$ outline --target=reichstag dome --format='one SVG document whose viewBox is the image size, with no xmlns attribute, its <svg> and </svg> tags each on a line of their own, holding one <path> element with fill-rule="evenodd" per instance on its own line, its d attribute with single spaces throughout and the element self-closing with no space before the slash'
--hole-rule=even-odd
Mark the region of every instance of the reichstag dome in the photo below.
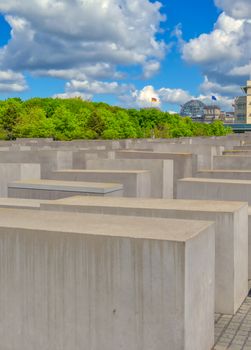
<svg viewBox="0 0 251 350">
<path fill-rule="evenodd" d="M 182 106 L 180 113 L 181 116 L 188 116 L 194 118 L 202 118 L 204 114 L 204 109 L 206 106 L 205 104 L 198 100 L 192 100 L 190 101 L 189 101 Z"/>
</svg>

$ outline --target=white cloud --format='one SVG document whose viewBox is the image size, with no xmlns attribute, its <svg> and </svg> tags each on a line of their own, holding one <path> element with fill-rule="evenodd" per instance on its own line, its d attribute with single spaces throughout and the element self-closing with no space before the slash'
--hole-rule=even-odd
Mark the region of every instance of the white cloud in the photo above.
<svg viewBox="0 0 251 350">
<path fill-rule="evenodd" d="M 234 84 L 226 85 L 222 85 L 218 83 L 210 81 L 207 76 L 205 76 L 204 80 L 205 81 L 201 84 L 200 89 L 204 94 L 209 95 L 213 95 L 218 94 L 230 96 L 235 96 L 240 93 L 240 89 L 239 85 Z"/>
<path fill-rule="evenodd" d="M 166 88 L 162 88 L 158 90 L 158 92 L 160 96 L 162 101 L 166 103 L 173 104 L 181 105 L 188 101 L 192 99 L 193 97 L 190 93 L 182 89 L 174 89 Z"/>
<path fill-rule="evenodd" d="M 143 77 L 146 79 L 150 78 L 158 72 L 160 68 L 160 62 L 156 61 L 148 61 L 150 62 L 146 62 L 146 63 L 143 67 L 143 73 L 144 71 Z"/>
<path fill-rule="evenodd" d="M 200 95 L 196 98 L 198 99 L 204 103 L 208 105 L 216 104 L 218 106 L 223 110 L 226 111 L 232 111 L 233 109 L 233 105 L 234 99 L 226 96 L 223 96 L 219 94 L 215 94 L 215 96 L 217 99 L 217 101 L 213 101 L 211 98 L 211 96 L 205 95 Z"/>
<path fill-rule="evenodd" d="M 233 68 L 229 71 L 229 75 L 236 76 L 244 77 L 249 76 L 251 76 L 251 64 L 245 64 L 247 65 L 239 66 Z"/>
<path fill-rule="evenodd" d="M 117 95 L 122 94 L 130 89 L 130 86 L 126 84 L 120 84 L 117 82 L 106 82 L 98 81 L 78 80 L 72 80 L 66 84 L 66 90 L 67 92 L 76 91 L 81 91 L 90 94 L 113 94 Z"/>
<path fill-rule="evenodd" d="M 0 71 L 0 91 L 3 92 L 21 92 L 27 89 L 27 85 L 24 77 L 23 74 L 14 72 L 10 70 L 5 70 L 7 71 Z"/>
<path fill-rule="evenodd" d="M 148 0 L 84 0 L 77 0 L 73 2 L 68 0 L 23 0 L 22 2 L 14 0 L 0 0 L 0 12 L 4 14 L 11 27 L 11 39 L 5 47 L 0 50 L 0 63 L 2 67 L 18 71 L 24 70 L 42 75 L 47 75 L 72 79 L 104 79 L 108 77 L 112 79 L 117 78 L 122 75 L 117 71 L 117 65 L 140 65 L 147 74 L 156 72 L 158 62 L 165 56 L 166 46 L 163 41 L 156 39 L 156 35 L 160 29 L 160 23 L 164 19 L 160 12 L 161 3 Z"/>
<path fill-rule="evenodd" d="M 137 91 L 137 90 L 131 93 L 134 98 L 137 106 L 142 108 L 145 107 L 160 107 L 161 103 L 158 92 L 150 85 L 146 86 L 142 89 L 143 90 Z M 153 99 L 156 99 L 156 101 L 151 100 Z"/>
<path fill-rule="evenodd" d="M 77 91 L 73 92 L 69 92 L 58 94 L 56 94 L 52 97 L 55 98 L 67 99 L 70 98 L 80 98 L 84 100 L 91 100 L 93 96 L 91 95 L 85 94 L 81 92 Z"/>
<path fill-rule="evenodd" d="M 48 76 L 57 78 L 70 80 L 73 79 L 77 80 L 98 79 L 122 79 L 124 76 L 124 74 L 115 70 L 115 67 L 114 67 L 108 63 L 103 63 L 102 62 L 98 63 L 89 65 L 85 65 L 84 67 L 64 69 L 49 69 L 45 71 L 43 70 L 34 70 L 34 75 L 42 76 L 46 74 Z"/>
<path fill-rule="evenodd" d="M 243 52 L 240 47 L 243 43 L 241 41 L 245 35 L 245 22 L 242 20 L 236 20 L 228 16 L 223 12 L 219 17 L 212 32 L 208 34 L 202 34 L 197 38 L 191 40 L 183 46 L 183 58 L 190 63 L 211 64 L 223 64 L 222 60 L 227 60 L 224 63 L 231 61 L 237 61 L 242 58 Z"/>
<path fill-rule="evenodd" d="M 245 19 L 251 18 L 251 5 L 250 0 L 215 0 L 215 4 L 220 8 L 222 9 L 228 14 L 234 18 L 247 18 Z"/>
<path fill-rule="evenodd" d="M 194 96 L 187 91 L 179 88 L 175 89 L 164 87 L 156 90 L 153 86 L 149 85 L 139 90 L 132 89 L 124 92 L 119 98 L 124 107 L 131 108 L 159 107 L 165 108 L 165 104 L 169 105 L 173 105 L 174 109 L 180 110 L 180 106 L 193 99 L 197 99 L 209 105 L 216 103 L 222 110 L 229 111 L 233 110 L 233 98 L 225 95 L 219 92 L 212 94 L 201 94 L 197 96 Z M 216 102 L 212 101 L 211 97 L 212 95 L 216 96 L 217 100 Z M 156 98 L 157 102 L 152 102 L 152 98 Z"/>
<path fill-rule="evenodd" d="M 215 0 L 216 5 L 220 7 L 224 12 L 220 14 L 211 32 L 202 34 L 186 43 L 184 41 L 181 48 L 183 59 L 189 63 L 199 65 L 206 79 L 200 87 L 203 94 L 219 94 L 231 98 L 232 96 L 241 94 L 239 86 L 244 84 L 251 74 L 250 58 L 251 46 L 251 12 L 250 14 L 251 5 L 250 0 Z M 225 101 L 226 105 L 230 105 L 230 101 Z"/>
</svg>

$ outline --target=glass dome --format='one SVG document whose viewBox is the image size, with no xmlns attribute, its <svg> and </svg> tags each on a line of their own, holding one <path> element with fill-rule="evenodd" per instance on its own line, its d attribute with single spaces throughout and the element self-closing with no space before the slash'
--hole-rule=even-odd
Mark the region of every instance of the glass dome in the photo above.
<svg viewBox="0 0 251 350">
<path fill-rule="evenodd" d="M 194 118 L 201 118 L 204 114 L 204 109 L 206 106 L 205 104 L 198 100 L 192 100 L 190 101 L 189 101 L 182 106 L 180 113 L 181 116 L 188 116 Z"/>
</svg>

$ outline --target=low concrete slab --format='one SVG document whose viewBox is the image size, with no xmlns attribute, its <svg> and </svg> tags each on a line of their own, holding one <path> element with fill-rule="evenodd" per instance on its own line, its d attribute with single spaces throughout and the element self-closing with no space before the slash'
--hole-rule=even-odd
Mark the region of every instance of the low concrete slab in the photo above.
<svg viewBox="0 0 251 350">
<path fill-rule="evenodd" d="M 166 349 L 207 350 L 212 349 L 214 341 L 214 225 L 208 222 L 149 218 L 127 217 L 25 210 L 0 209 L 0 249 L 1 253 L 0 276 L 1 291 L 0 296 L 0 335 L 2 348 L 23 349 L 27 350 L 64 348 L 78 350 L 95 348 L 105 350 L 118 349 L 125 350 L 129 349 L 160 350 Z"/>
<path fill-rule="evenodd" d="M 142 170 L 149 171 L 151 176 L 151 189 L 150 196 L 154 198 L 173 198 L 173 160 L 149 159 L 118 159 L 114 160 L 102 159 L 96 160 L 86 160 L 86 169 L 93 170 L 101 169 L 118 170 Z"/>
<path fill-rule="evenodd" d="M 87 182 L 67 181 L 47 180 L 44 179 L 40 180 L 26 180 L 9 183 L 8 188 L 8 196 L 11 197 L 21 198 L 42 199 L 55 199 L 69 197 L 76 195 L 99 196 L 119 196 L 123 195 L 123 185 L 116 183 L 103 183 Z"/>
<path fill-rule="evenodd" d="M 0 208 L 27 209 L 41 210 L 40 209 L 41 202 L 42 203 L 48 203 L 48 201 L 47 200 L 43 200 L 37 199 L 39 200 L 33 199 L 29 199 L 15 198 L 1 197 L 0 200 Z"/>
<path fill-rule="evenodd" d="M 249 180 L 220 179 L 202 178 L 186 178 L 178 180 L 177 189 L 177 197 L 180 199 L 197 199 L 225 201 L 237 201 L 248 202 L 251 206 L 251 181 Z"/>
<path fill-rule="evenodd" d="M 236 154 L 234 155 L 215 156 L 214 159 L 213 167 L 214 169 L 235 170 L 251 170 L 251 155 L 244 155 Z"/>
<path fill-rule="evenodd" d="M 183 219 L 202 220 L 209 220 L 216 222 L 216 285 L 215 293 L 216 297 L 215 304 L 216 312 L 228 314 L 234 314 L 243 302 L 248 292 L 248 221 L 247 204 L 236 202 L 226 202 L 186 200 L 173 200 L 114 198 L 82 197 L 78 196 L 41 204 L 42 209 L 58 211 L 121 215 Z"/>
<path fill-rule="evenodd" d="M 70 181 L 82 181 L 103 182 L 107 182 L 118 183 L 123 184 L 124 192 L 124 196 L 129 197 L 151 197 L 151 175 L 149 171 L 137 170 L 80 170 L 75 169 L 73 170 L 63 170 L 51 172 L 50 179 Z"/>
<path fill-rule="evenodd" d="M 196 173 L 196 177 L 205 178 L 224 179 L 244 180 L 251 180 L 251 170 L 201 170 Z"/>
</svg>

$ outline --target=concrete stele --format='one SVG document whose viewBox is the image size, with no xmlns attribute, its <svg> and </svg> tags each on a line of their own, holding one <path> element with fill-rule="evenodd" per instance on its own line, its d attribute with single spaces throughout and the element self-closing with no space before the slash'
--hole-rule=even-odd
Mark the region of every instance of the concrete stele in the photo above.
<svg viewBox="0 0 251 350">
<path fill-rule="evenodd" d="M 41 349 L 53 350 L 64 348 L 78 350 L 86 349 L 157 350 L 169 349 L 176 350 L 209 350 L 213 347 L 214 299 L 214 225 L 209 222 L 163 219 L 113 216 L 26 210 L 0 209 L 0 283 L 1 287 L 0 300 L 0 329 L 1 347 L 16 350 L 24 349 L 28 350 Z"/>
<path fill-rule="evenodd" d="M 122 183 L 124 191 L 124 196 L 129 197 L 150 197 L 151 193 L 151 175 L 149 171 L 137 170 L 89 170 L 77 169 L 69 170 L 60 170 L 52 172 L 49 177 L 50 179 L 68 181 L 82 181 L 103 182 Z"/>
<path fill-rule="evenodd" d="M 41 209 L 61 211 L 117 215 L 170 218 L 178 219 L 209 220 L 216 222 L 216 259 L 215 308 L 216 312 L 228 314 L 234 314 L 243 302 L 247 295 L 248 291 L 248 221 L 247 203 L 239 202 L 223 202 L 200 200 L 169 200 L 129 198 L 112 198 L 82 197 L 78 196 L 59 200 L 41 203 Z M 249 259 L 251 262 L 251 253 Z"/>
</svg>

